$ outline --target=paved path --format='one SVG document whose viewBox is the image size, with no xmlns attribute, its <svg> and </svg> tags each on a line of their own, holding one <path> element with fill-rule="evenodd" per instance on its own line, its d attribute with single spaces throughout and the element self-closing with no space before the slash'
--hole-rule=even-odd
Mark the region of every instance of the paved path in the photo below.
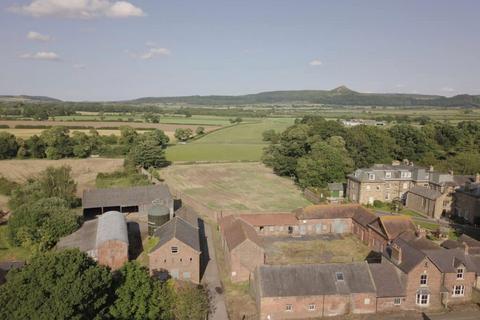
<svg viewBox="0 0 480 320">
<path fill-rule="evenodd" d="M 480 319 L 480 315 L 479 311 L 469 310 L 471 311 L 456 311 L 437 315 L 427 314 L 426 314 L 424 318 L 430 320 L 476 320 Z"/>
<path fill-rule="evenodd" d="M 216 261 L 215 254 L 215 250 L 213 242 L 213 238 L 211 228 L 209 224 L 205 223 L 204 226 L 205 230 L 205 234 L 207 241 L 208 246 L 209 260 L 207 265 L 202 279 L 202 283 L 206 284 L 212 296 L 213 306 L 214 311 L 210 318 L 210 319 L 215 320 L 228 320 L 228 315 L 226 310 L 225 299 L 224 294 L 218 294 L 215 290 L 216 287 L 221 287 L 218 268 Z"/>
</svg>

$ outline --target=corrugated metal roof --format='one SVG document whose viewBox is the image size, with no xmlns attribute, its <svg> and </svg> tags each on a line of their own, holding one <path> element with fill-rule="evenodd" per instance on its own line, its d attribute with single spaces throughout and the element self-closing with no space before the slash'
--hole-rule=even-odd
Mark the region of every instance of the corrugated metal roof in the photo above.
<svg viewBox="0 0 480 320">
<path fill-rule="evenodd" d="M 109 211 L 100 216 L 99 216 L 98 220 L 96 238 L 96 247 L 107 241 L 114 240 L 118 240 L 128 244 L 129 243 L 127 226 L 124 214 L 120 212 L 116 211 Z"/>
<path fill-rule="evenodd" d="M 258 279 L 260 286 L 260 294 L 264 297 L 285 297 L 341 294 L 345 295 L 353 293 L 375 293 L 375 287 L 367 264 L 364 262 L 360 263 L 336 264 L 283 265 L 263 265 L 258 268 Z M 343 280 L 339 281 L 336 276 L 337 273 L 343 273 Z"/>
<path fill-rule="evenodd" d="M 172 199 L 172 196 L 167 185 L 153 185 L 151 186 L 142 186 L 126 188 L 117 188 L 103 189 L 85 190 L 83 194 L 82 203 L 84 209 L 104 207 L 125 206 L 132 206 L 150 204 L 155 200 L 159 199 L 169 203 Z"/>
</svg>

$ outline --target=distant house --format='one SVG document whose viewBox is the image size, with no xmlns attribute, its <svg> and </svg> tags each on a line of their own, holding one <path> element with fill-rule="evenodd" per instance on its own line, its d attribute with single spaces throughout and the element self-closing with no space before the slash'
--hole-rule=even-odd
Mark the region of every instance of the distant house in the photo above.
<svg viewBox="0 0 480 320">
<path fill-rule="evenodd" d="M 468 181 L 461 187 L 457 189 L 454 195 L 454 213 L 460 217 L 473 224 L 480 224 L 480 174 L 477 174 L 474 179 L 474 182 Z"/>
<path fill-rule="evenodd" d="M 151 275 L 164 279 L 170 277 L 195 283 L 200 283 L 200 258 L 201 252 L 198 219 L 193 213 L 185 211 L 155 230 L 154 236 L 158 238 L 158 242 L 154 248 L 152 248 L 148 254 L 149 258 L 149 267 Z"/>
<path fill-rule="evenodd" d="M 333 264 L 326 264 L 259 266 L 255 271 L 252 289 L 255 293 L 255 298 L 260 319 L 295 319 L 318 318 L 326 316 L 337 316 L 352 313 L 358 314 L 375 313 L 376 309 L 376 289 L 367 263 Z"/>
<path fill-rule="evenodd" d="M 328 183 L 327 188 L 329 192 L 329 197 L 328 195 L 327 200 L 331 203 L 339 203 L 344 201 L 345 191 L 345 187 L 343 183 Z"/>
<path fill-rule="evenodd" d="M 253 228 L 243 220 L 232 216 L 228 216 L 221 219 L 219 223 L 220 229 L 222 236 L 222 246 L 232 282 L 248 281 L 256 267 L 265 263 L 265 253 L 263 247 L 262 241 L 259 236 Z"/>
<path fill-rule="evenodd" d="M 410 209 L 414 210 L 435 219 L 440 219 L 444 211 L 443 201 L 446 195 L 444 195 L 439 191 L 425 187 L 417 186 L 411 188 L 407 193 L 405 206 Z"/>
<path fill-rule="evenodd" d="M 91 257 L 103 265 L 109 266 L 113 270 L 120 268 L 129 258 L 128 254 L 129 244 L 127 224 L 123 213 L 116 211 L 109 211 L 100 216 L 96 219 L 85 222 L 80 229 L 69 235 L 60 239 L 56 246 L 57 249 L 77 248 L 82 251 L 87 253 Z"/>
<path fill-rule="evenodd" d="M 101 189 L 85 190 L 83 194 L 82 201 L 83 211 L 84 215 L 89 216 L 98 215 L 108 211 L 117 211 L 125 213 L 138 212 L 142 212 L 147 213 L 149 209 L 156 203 L 160 203 L 170 209 L 170 219 L 174 215 L 173 198 L 167 185 L 159 184 L 157 185 L 132 187 L 124 188 L 117 188 Z"/>
</svg>

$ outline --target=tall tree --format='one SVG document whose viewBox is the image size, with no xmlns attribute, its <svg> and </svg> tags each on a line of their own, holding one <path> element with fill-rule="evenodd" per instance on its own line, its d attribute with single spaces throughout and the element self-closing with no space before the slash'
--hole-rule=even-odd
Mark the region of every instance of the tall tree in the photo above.
<svg viewBox="0 0 480 320">
<path fill-rule="evenodd" d="M 7 159 L 15 157 L 17 154 L 18 149 L 18 145 L 15 136 L 7 132 L 0 132 L 0 159 Z"/>
</svg>

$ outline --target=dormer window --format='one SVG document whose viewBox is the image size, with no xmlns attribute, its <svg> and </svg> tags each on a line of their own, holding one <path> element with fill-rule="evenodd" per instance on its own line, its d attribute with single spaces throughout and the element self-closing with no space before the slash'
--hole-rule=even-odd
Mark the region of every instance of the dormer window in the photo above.
<svg viewBox="0 0 480 320">
<path fill-rule="evenodd" d="M 385 177 L 387 178 L 391 178 L 392 174 L 390 171 L 389 171 L 385 173 Z"/>
<path fill-rule="evenodd" d="M 371 173 L 368 174 L 368 179 L 371 180 L 375 180 L 375 174 Z"/>
<path fill-rule="evenodd" d="M 462 268 L 458 268 L 457 271 L 457 279 L 464 279 L 464 269 Z"/>
<path fill-rule="evenodd" d="M 339 281 L 344 281 L 344 276 L 343 272 L 336 272 L 336 280 Z"/>
</svg>

